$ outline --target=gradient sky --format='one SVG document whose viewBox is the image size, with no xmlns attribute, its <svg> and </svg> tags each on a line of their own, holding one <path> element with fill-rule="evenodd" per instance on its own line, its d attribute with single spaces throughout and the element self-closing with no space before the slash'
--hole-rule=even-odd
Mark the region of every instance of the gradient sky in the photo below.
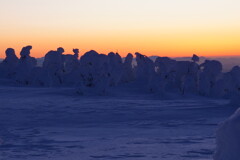
<svg viewBox="0 0 240 160">
<path fill-rule="evenodd" d="M 79 48 L 82 54 L 92 48 L 101 53 L 107 53 L 111 51 L 118 51 L 123 57 L 129 52 L 133 53 L 137 51 L 147 55 L 172 56 L 190 56 L 194 53 L 204 56 L 240 55 L 240 0 L 0 0 L 0 57 L 4 57 L 5 49 L 9 47 L 15 48 L 18 55 L 22 46 L 33 45 L 32 55 L 36 57 L 42 57 L 49 49 L 55 49 L 60 46 L 64 47 L 67 53 L 72 53 L 71 48 Z"/>
</svg>

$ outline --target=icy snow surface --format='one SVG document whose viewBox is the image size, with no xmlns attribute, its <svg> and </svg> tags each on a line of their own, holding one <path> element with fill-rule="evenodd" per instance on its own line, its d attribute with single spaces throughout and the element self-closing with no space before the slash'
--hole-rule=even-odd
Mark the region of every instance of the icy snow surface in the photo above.
<svg viewBox="0 0 240 160">
<path fill-rule="evenodd" d="M 113 91 L 112 95 L 102 96 L 82 96 L 75 94 L 73 89 L 64 88 L 60 89 L 54 88 L 32 88 L 0 87 L 0 160 L 10 160 L 14 159 L 23 160 L 43 160 L 48 159 L 53 160 L 110 160 L 115 159 L 138 160 L 152 160 L 150 159 L 163 160 L 208 160 L 212 159 L 213 154 L 215 147 L 215 133 L 218 124 L 228 117 L 233 113 L 234 109 L 228 106 L 228 101 L 224 100 L 216 100 L 191 96 L 192 97 L 178 97 L 170 98 L 168 97 L 164 100 L 157 95 L 127 92 L 117 93 Z"/>
</svg>

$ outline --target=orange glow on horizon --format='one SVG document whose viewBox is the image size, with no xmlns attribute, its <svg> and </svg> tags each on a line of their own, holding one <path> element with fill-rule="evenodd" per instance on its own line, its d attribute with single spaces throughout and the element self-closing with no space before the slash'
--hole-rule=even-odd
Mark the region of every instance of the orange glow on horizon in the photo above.
<svg viewBox="0 0 240 160">
<path fill-rule="evenodd" d="M 123 0 L 119 1 L 107 0 L 93 0 L 89 1 L 85 0 L 73 0 L 69 1 L 63 0 L 43 0 L 39 1 L 27 0 L 0 0 L 0 19 L 1 23 L 0 28 L 0 58 L 4 58 L 6 49 L 10 47 L 15 49 L 18 56 L 22 47 L 29 45 L 33 46 L 31 56 L 39 58 L 44 56 L 50 50 L 55 50 L 59 47 L 65 48 L 65 54 L 72 54 L 72 48 L 79 48 L 82 54 L 93 49 L 100 53 L 119 52 L 123 57 L 130 53 L 140 52 L 142 54 L 149 56 L 155 55 L 159 56 L 178 57 L 192 56 L 192 54 L 196 54 L 200 56 L 240 56 L 240 12 L 239 8 L 240 4 L 240 0 L 198 0 L 186 0 L 182 1 L 178 0 L 153 0 L 149 1 L 143 0 Z"/>
<path fill-rule="evenodd" d="M 212 28 L 197 28 L 191 29 L 191 27 L 179 28 L 177 30 L 173 28 L 151 28 L 138 29 L 130 28 L 110 30 L 106 29 L 92 30 L 81 30 L 76 28 L 71 30 L 55 29 L 46 29 L 35 27 L 37 28 L 31 30 L 27 28 L 21 28 L 22 32 L 13 30 L 10 35 L 9 32 L 5 32 L 1 35 L 0 44 L 1 44 L 0 53 L 1 58 L 5 57 L 5 50 L 9 47 L 14 48 L 18 56 L 22 47 L 28 45 L 32 45 L 33 47 L 31 55 L 38 58 L 43 56 L 50 50 L 55 50 L 59 47 L 65 48 L 65 54 L 71 54 L 73 48 L 79 48 L 81 52 L 81 55 L 90 50 L 96 50 L 97 52 L 106 54 L 112 51 L 115 52 L 119 52 L 121 56 L 125 56 L 129 53 L 139 52 L 144 55 L 151 56 L 155 55 L 157 56 L 180 57 L 192 56 L 192 54 L 197 54 L 200 56 L 240 56 L 240 30 L 236 27 L 219 27 L 218 29 Z"/>
<path fill-rule="evenodd" d="M 73 54 L 72 49 L 75 48 L 79 48 L 80 50 L 80 56 L 81 56 L 88 51 L 93 50 L 97 51 L 99 53 L 103 54 L 107 54 L 110 52 L 117 52 L 123 57 L 125 57 L 128 53 L 132 53 L 134 55 L 135 52 L 138 52 L 144 55 L 149 56 L 171 57 L 190 57 L 194 54 L 197 54 L 198 56 L 211 57 L 238 56 L 240 56 L 240 50 L 238 51 L 212 51 L 198 52 L 200 51 L 179 52 L 155 51 L 151 50 L 147 51 L 148 50 L 132 50 L 130 51 L 126 49 L 117 49 L 113 50 L 109 49 L 100 49 L 102 48 L 96 49 L 87 48 L 81 47 L 83 48 L 75 47 L 62 47 L 65 49 L 65 53 L 63 54 Z M 31 56 L 32 56 L 36 58 L 42 58 L 47 52 L 51 50 L 55 50 L 59 47 L 61 47 L 63 46 L 46 47 L 44 49 L 39 47 L 33 46 L 33 48 L 31 51 Z M 22 46 L 20 48 L 20 46 L 14 48 L 17 56 L 20 57 L 20 53 Z M 5 51 L 7 48 L 5 49 L 1 49 L 0 59 L 1 58 L 5 58 Z"/>
<path fill-rule="evenodd" d="M 48 36 L 44 35 L 36 35 L 32 37 L 27 35 L 18 35 L 17 37 L 11 36 L 13 37 L 6 36 L 0 40 L 1 45 L 0 52 L 0 58 L 5 58 L 5 50 L 10 47 L 15 49 L 17 56 L 19 56 L 19 53 L 22 47 L 28 45 L 34 46 L 31 52 L 31 56 L 39 58 L 44 56 L 49 50 L 55 50 L 59 47 L 63 47 L 65 50 L 65 54 L 72 54 L 72 48 L 80 48 L 80 55 L 81 55 L 90 50 L 95 50 L 99 53 L 107 54 L 112 51 L 113 52 L 118 52 L 123 57 L 130 53 L 140 52 L 142 54 L 149 56 L 157 56 L 180 57 L 192 56 L 192 54 L 196 54 L 200 56 L 240 56 L 240 32 L 234 34 L 230 33 L 212 34 L 208 33 L 202 34 L 199 32 L 196 34 L 187 33 L 175 34 L 153 34 L 151 33 L 141 34 L 126 32 L 129 34 L 109 35 L 104 35 L 104 33 L 100 35 L 85 35 L 81 34 L 72 36 L 68 35 L 52 35 Z"/>
</svg>

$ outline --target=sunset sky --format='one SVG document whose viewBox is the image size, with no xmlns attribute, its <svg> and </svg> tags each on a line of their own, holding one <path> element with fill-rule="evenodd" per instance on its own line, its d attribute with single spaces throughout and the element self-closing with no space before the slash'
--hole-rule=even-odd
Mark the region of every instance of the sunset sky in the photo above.
<svg viewBox="0 0 240 160">
<path fill-rule="evenodd" d="M 194 53 L 204 56 L 240 55 L 240 0 L 0 0 L 0 57 L 4 57 L 6 48 L 10 47 L 15 48 L 18 55 L 21 48 L 29 44 L 33 46 L 32 56 L 39 57 L 43 57 L 48 50 L 55 49 L 60 46 L 64 47 L 67 53 L 72 53 L 72 48 L 79 48 L 82 54 L 87 51 L 93 49 L 101 53 L 107 53 L 111 51 L 118 51 L 123 57 L 129 52 L 133 53 L 137 51 L 143 54 L 147 55 L 170 56 L 174 57 L 179 56 L 190 56 Z"/>
</svg>

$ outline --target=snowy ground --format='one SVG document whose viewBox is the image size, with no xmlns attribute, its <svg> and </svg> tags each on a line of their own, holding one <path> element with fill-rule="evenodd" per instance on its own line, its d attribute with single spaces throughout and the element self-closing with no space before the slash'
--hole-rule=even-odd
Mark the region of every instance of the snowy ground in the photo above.
<svg viewBox="0 0 240 160">
<path fill-rule="evenodd" d="M 43 160 L 47 159 L 62 160 L 103 160 L 116 159 L 137 160 L 141 159 L 146 160 L 156 159 L 175 160 L 207 160 L 212 159 L 212 155 L 215 147 L 215 132 L 218 123 L 222 121 L 231 115 L 235 109 L 227 106 L 228 101 L 224 100 L 217 100 L 202 98 L 181 98 L 162 100 L 150 94 L 127 94 L 107 96 L 80 96 L 75 94 L 72 89 L 49 89 L 6 87 L 0 87 L 0 160 L 10 160 L 14 159 L 23 160 Z"/>
</svg>

